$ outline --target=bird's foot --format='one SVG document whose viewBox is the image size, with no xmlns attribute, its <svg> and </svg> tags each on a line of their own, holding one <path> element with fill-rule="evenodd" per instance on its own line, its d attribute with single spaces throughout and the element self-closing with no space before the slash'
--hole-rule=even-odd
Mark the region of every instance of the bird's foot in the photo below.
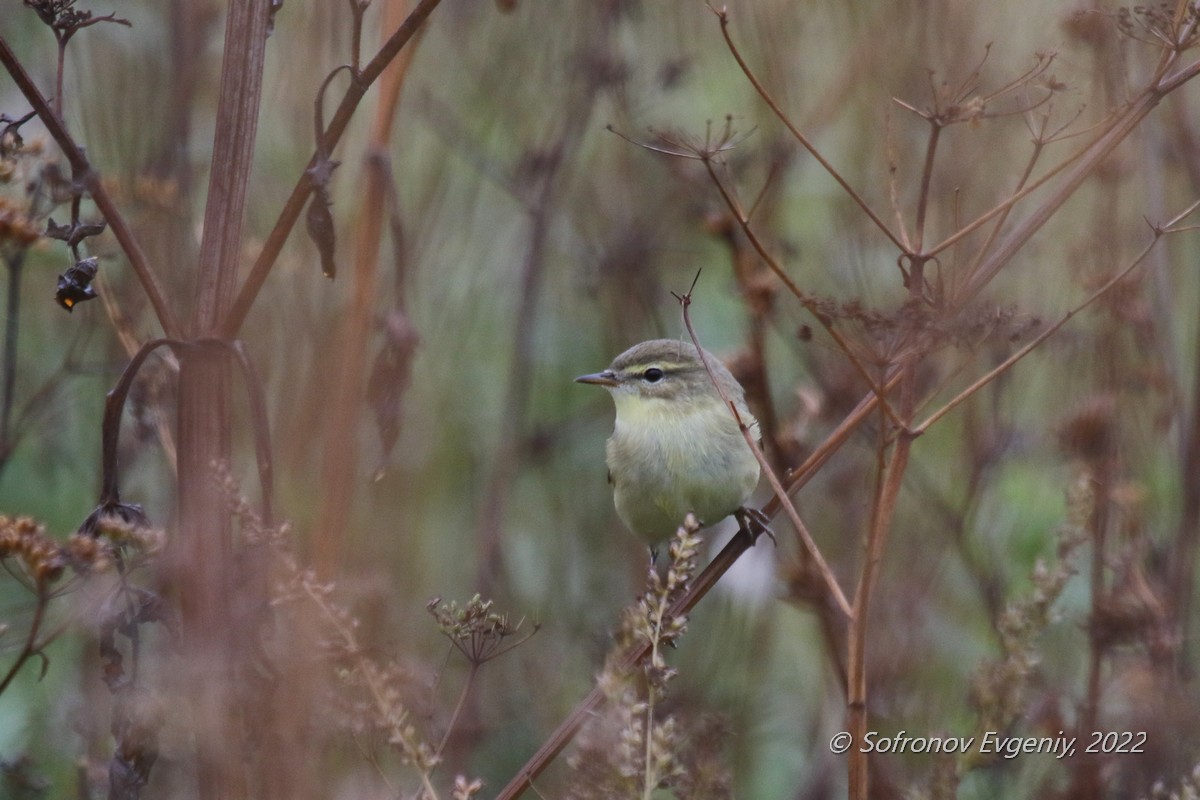
<svg viewBox="0 0 1200 800">
<path fill-rule="evenodd" d="M 740 529 L 746 532 L 751 538 L 752 542 L 756 542 L 759 536 L 765 533 L 777 547 L 778 541 L 776 536 L 769 526 L 769 519 L 760 509 L 744 506 L 736 510 L 734 514 Z"/>
</svg>

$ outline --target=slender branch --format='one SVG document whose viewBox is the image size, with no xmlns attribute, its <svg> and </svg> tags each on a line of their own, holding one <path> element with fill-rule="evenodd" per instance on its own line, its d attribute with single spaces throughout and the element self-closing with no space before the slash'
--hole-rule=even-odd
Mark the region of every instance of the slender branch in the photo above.
<svg viewBox="0 0 1200 800">
<path fill-rule="evenodd" d="M 896 504 L 908 461 L 914 436 L 902 432 L 894 447 L 890 461 L 883 470 L 874 505 L 861 576 L 857 587 L 848 643 L 847 674 L 847 727 L 856 743 L 863 742 L 868 731 L 866 651 L 870 601 L 879 572 L 879 567 L 890 531 Z M 859 746 L 850 748 L 848 760 L 850 800 L 865 800 L 869 797 L 867 753 Z M 902 368 L 905 379 L 902 394 L 911 386 L 913 363 Z M 880 459 L 882 464 L 883 450 L 880 444 Z"/>
<path fill-rule="evenodd" d="M 161 338 L 148 341 L 141 347 L 126 366 L 113 389 L 106 394 L 104 415 L 102 425 L 102 488 L 100 500 L 102 504 L 119 502 L 117 459 L 121 416 L 132 383 L 145 359 L 155 350 L 164 345 L 174 347 L 182 346 L 182 341 L 175 339 Z"/>
<path fill-rule="evenodd" d="M 975 274 L 979 266 L 1002 229 L 1010 214 L 1012 206 L 1008 206 L 996 217 L 995 222 L 965 273 L 968 276 Z M 1019 193 L 1027 183 L 1037 162 L 1045 147 L 1045 141 L 1040 134 L 1034 141 L 1034 149 L 1015 188 L 1014 196 Z"/>
<path fill-rule="evenodd" d="M 1153 226 L 1153 236 L 1151 240 L 1131 263 L 1113 276 L 1076 307 L 1068 311 L 1063 317 L 1009 357 L 1003 362 L 978 379 L 913 429 L 913 434 L 921 434 L 934 424 L 993 380 L 1006 371 L 1064 326 L 1071 319 L 1109 291 L 1141 264 L 1164 235 L 1181 232 L 1192 228 L 1179 229 L 1174 227 L 1200 206 L 1198 200 L 1163 226 Z"/>
<path fill-rule="evenodd" d="M 4 692 L 26 662 L 35 654 L 40 652 L 36 646 L 37 636 L 40 630 L 48 602 L 47 588 L 40 579 L 36 585 L 37 601 L 26 639 L 22 648 L 11 667 L 0 681 L 0 695 Z"/>
<path fill-rule="evenodd" d="M 449 741 L 455 726 L 461 714 L 470 691 L 473 686 L 482 662 L 471 661 L 469 671 L 444 734 L 435 751 L 435 759 L 439 759 Z"/>
<path fill-rule="evenodd" d="M 117 297 L 113 291 L 105 272 L 99 272 L 94 281 L 98 289 L 97 293 L 120 344 L 129 358 L 134 357 L 142 345 L 118 304 Z M 155 431 L 173 479 L 178 478 L 178 454 L 173 429 L 165 414 L 156 409 L 153 414 Z M 178 358 L 164 359 L 173 375 L 178 376 L 179 370 Z"/>
<path fill-rule="evenodd" d="M 1170 89 L 1164 89 L 1162 83 L 1153 83 L 1145 88 L 1125 109 L 1113 125 L 1080 151 L 1077 161 L 1051 196 L 1014 228 L 998 247 L 969 278 L 955 300 L 960 307 L 973 299 L 1026 242 L 1055 214 L 1094 170 L 1158 104 Z M 1044 181 L 1040 180 L 1009 200 L 1005 205 L 1038 187 Z M 1200 71 L 1200 61 L 1190 71 L 1189 78 Z M 1181 85 L 1181 81 L 1170 88 Z"/>
<path fill-rule="evenodd" d="M 2 391 L 4 395 L 0 399 L 0 466 L 6 462 L 10 448 L 9 436 L 11 417 L 15 396 L 16 363 L 18 348 L 21 274 L 27 249 L 22 248 L 4 260 L 9 274 L 4 337 Z"/>
<path fill-rule="evenodd" d="M 885 113 L 885 152 L 888 168 L 888 197 L 896 222 L 897 229 L 902 243 L 902 251 L 906 253 L 913 251 L 899 200 L 899 191 L 896 178 L 898 169 L 897 160 L 893 142 L 891 121 L 892 117 L 889 109 Z"/>
<path fill-rule="evenodd" d="M 879 229 L 895 246 L 903 251 L 908 252 L 905 246 L 866 202 L 790 120 L 751 69 L 734 43 L 728 30 L 729 22 L 728 12 L 726 8 L 716 9 L 710 5 L 709 9 L 718 17 L 723 37 L 729 50 L 746 76 L 760 96 L 776 116 L 802 145 L 838 183 Z"/>
<path fill-rule="evenodd" d="M 4 37 L 0 36 L 0 60 L 70 163 L 76 180 L 81 182 L 104 217 L 130 263 L 154 309 L 159 323 L 168 338 L 179 338 L 181 331 L 171 311 L 161 284 L 154 270 L 128 224 L 117 208 L 101 178 L 92 168 L 84 152 L 75 142 L 59 117 L 53 110 L 10 48 Z"/>
<path fill-rule="evenodd" d="M 916 215 L 913 247 L 913 251 L 919 253 L 923 246 L 925 234 L 925 224 L 937 148 L 943 127 L 939 120 L 931 118 L 929 121 L 931 129 L 926 151 L 926 156 L 923 168 Z M 914 262 L 920 264 L 924 262 Z"/>
<path fill-rule="evenodd" d="M 684 323 L 713 385 L 738 424 L 739 430 L 763 472 L 767 477 L 779 502 L 799 536 L 805 548 L 821 575 L 829 592 L 846 617 L 853 618 L 854 612 L 827 563 L 784 489 L 741 416 L 736 406 L 714 374 L 698 338 L 690 318 L 691 292 L 679 298 L 682 306 Z"/>
<path fill-rule="evenodd" d="M 264 524 L 269 527 L 273 525 L 273 467 L 269 423 L 261 378 L 244 342 L 240 340 L 229 342 L 222 340 L 208 340 L 232 351 L 241 369 L 250 414 L 260 486 L 260 492 L 262 508 L 261 515 Z"/>
<path fill-rule="evenodd" d="M 495 800 L 513 800 L 521 795 L 567 746 L 583 726 L 605 702 L 606 698 L 602 688 L 594 687 L 522 767 L 497 796 Z M 713 587 L 728 570 L 754 543 L 753 536 L 746 531 L 733 537 L 697 578 L 690 584 L 686 593 L 669 609 L 668 619 L 675 619 L 687 614 Z M 643 640 L 629 649 L 617 664 L 617 671 L 629 671 L 650 653 L 650 641 Z"/>
<path fill-rule="evenodd" d="M 703 158 L 702 160 L 711 179 L 717 188 L 727 206 L 754 249 L 773 272 L 833 339 L 880 401 L 889 417 L 897 426 L 902 427 L 900 420 L 888 403 L 884 394 L 876 384 L 866 367 L 854 352 L 850 342 L 836 329 L 831 318 L 821 311 L 813 299 L 795 283 L 758 237 L 741 205 L 724 184 L 715 170 L 711 158 Z"/>
<path fill-rule="evenodd" d="M 295 186 L 234 301 L 232 307 L 220 325 L 221 335 L 225 338 L 233 338 L 243 323 L 276 261 L 313 188 L 312 180 L 307 170 L 317 164 L 320 154 L 314 153 L 301 173 Z M 441 0 L 421 0 L 386 43 L 351 83 L 325 131 L 325 144 L 330 151 L 339 141 L 367 90 L 414 35 Z"/>
</svg>

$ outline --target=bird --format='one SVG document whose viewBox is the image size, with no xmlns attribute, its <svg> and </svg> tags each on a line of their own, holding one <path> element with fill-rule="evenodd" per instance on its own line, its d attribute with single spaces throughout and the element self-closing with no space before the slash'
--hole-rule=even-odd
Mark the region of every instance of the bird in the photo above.
<svg viewBox="0 0 1200 800">
<path fill-rule="evenodd" d="M 760 480 L 759 462 L 743 437 L 737 420 L 713 384 L 714 377 L 756 441 L 759 437 L 759 426 L 746 405 L 744 389 L 722 363 L 705 349 L 703 353 L 713 376 L 708 373 L 695 344 L 672 339 L 655 339 L 634 345 L 616 357 L 604 371 L 577 377 L 576 382 L 606 387 L 613 399 L 616 411 L 614 429 L 606 445 L 606 459 L 617 512 L 624 525 L 651 547 L 652 558 L 657 544 L 672 536 L 690 512 L 708 526 L 734 514 L 743 528 L 747 528 L 747 518 L 760 522 L 758 513 L 745 507 Z"/>
</svg>

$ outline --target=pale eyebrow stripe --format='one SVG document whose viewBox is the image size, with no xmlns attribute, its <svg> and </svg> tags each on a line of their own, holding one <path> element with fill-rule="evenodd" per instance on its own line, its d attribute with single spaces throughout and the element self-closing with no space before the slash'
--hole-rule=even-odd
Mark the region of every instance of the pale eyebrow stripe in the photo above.
<svg viewBox="0 0 1200 800">
<path fill-rule="evenodd" d="M 655 367 L 661 369 L 666 373 L 683 373 L 702 369 L 701 365 L 676 362 L 652 361 L 635 364 L 622 368 L 622 371 L 634 374 L 639 374 L 650 368 Z"/>
</svg>

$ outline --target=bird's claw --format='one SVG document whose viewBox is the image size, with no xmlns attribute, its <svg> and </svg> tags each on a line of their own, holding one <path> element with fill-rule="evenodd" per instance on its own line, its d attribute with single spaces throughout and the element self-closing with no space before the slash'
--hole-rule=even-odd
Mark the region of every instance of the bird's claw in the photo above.
<svg viewBox="0 0 1200 800">
<path fill-rule="evenodd" d="M 769 525 L 769 519 L 760 509 L 744 506 L 733 513 L 739 524 L 740 529 L 746 531 L 755 543 L 758 537 L 765 533 L 777 547 L 779 541 Z"/>
</svg>

